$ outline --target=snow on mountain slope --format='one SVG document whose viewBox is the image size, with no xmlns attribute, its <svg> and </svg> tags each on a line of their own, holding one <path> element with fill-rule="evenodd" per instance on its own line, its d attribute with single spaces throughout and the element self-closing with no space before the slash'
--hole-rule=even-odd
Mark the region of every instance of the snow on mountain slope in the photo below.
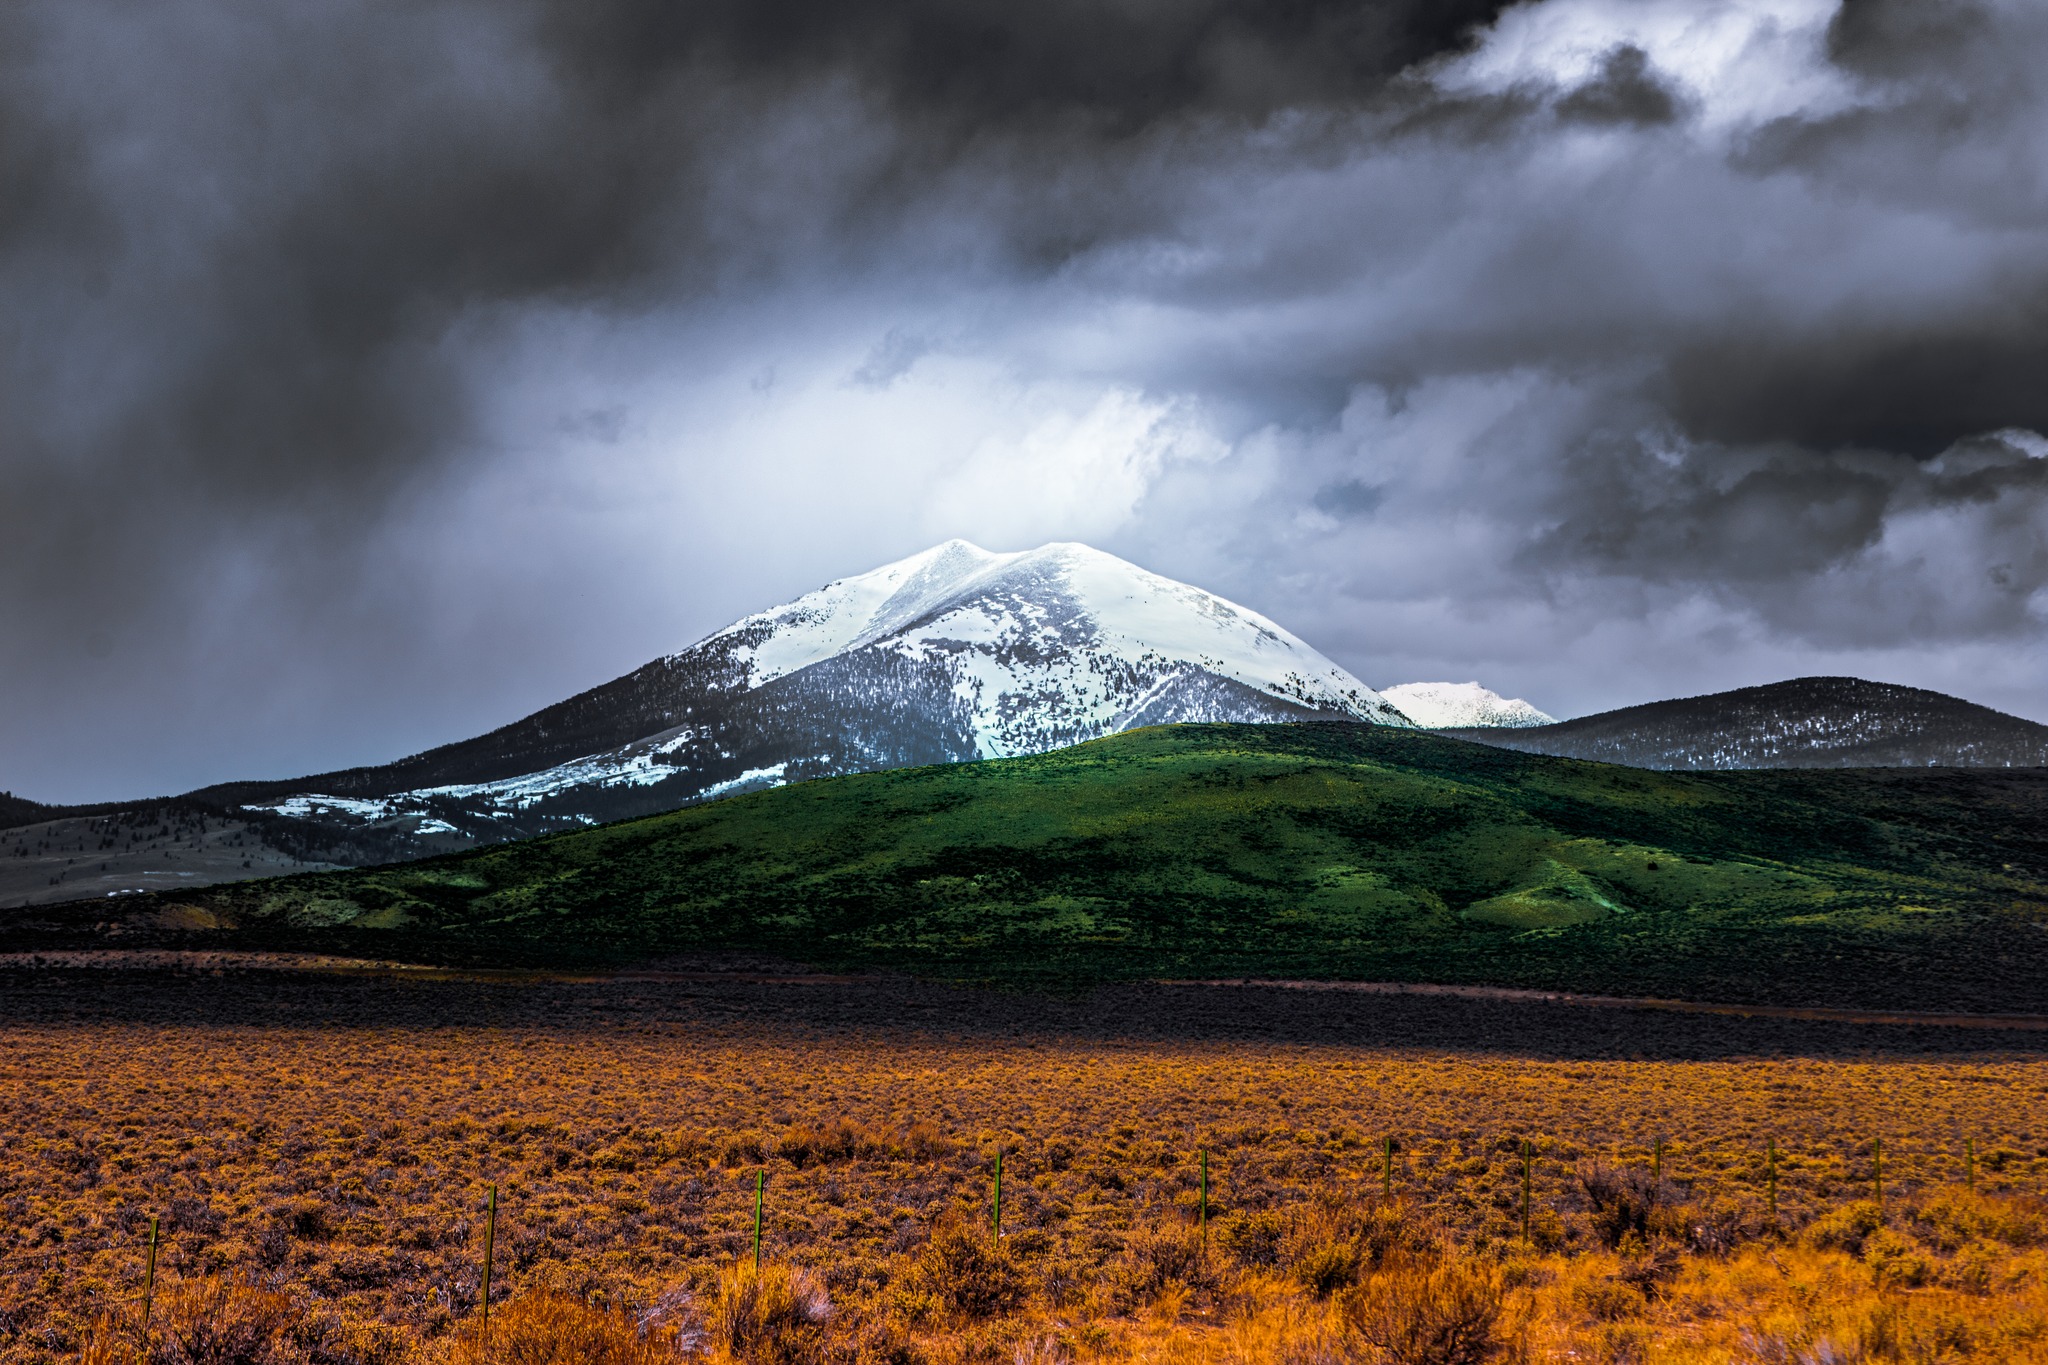
<svg viewBox="0 0 2048 1365">
<path fill-rule="evenodd" d="M 1475 681 L 1466 683 L 1420 682 L 1403 684 L 1381 690 L 1381 695 L 1422 728 L 1526 727 L 1553 724 L 1555 719 L 1521 699 L 1506 699 Z"/>
<path fill-rule="evenodd" d="M 508 739 L 470 761 L 459 744 L 406 763 L 459 778 L 466 763 L 487 763 L 478 777 L 378 792 L 374 772 L 350 774 L 352 796 L 302 789 L 250 802 L 250 809 L 395 829 L 455 826 L 480 839 L 532 833 L 664 809 L 765 784 L 878 768 L 1035 753 L 1145 724 L 1206 720 L 1277 721 L 1320 717 L 1407 726 L 1406 716 L 1346 671 L 1262 615 L 1083 545 L 1064 543 L 997 555 L 957 539 L 738 621 L 687 649 L 573 700 L 575 723 L 602 731 L 639 723 L 648 733 L 597 752 L 505 776 Z M 494 735 L 547 734 L 552 727 L 531 717 Z"/>
</svg>

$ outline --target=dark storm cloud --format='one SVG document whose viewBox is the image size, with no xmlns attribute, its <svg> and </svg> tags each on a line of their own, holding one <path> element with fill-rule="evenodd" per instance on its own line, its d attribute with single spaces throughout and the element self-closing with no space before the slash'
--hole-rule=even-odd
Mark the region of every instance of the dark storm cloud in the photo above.
<svg viewBox="0 0 2048 1365">
<path fill-rule="evenodd" d="M 2017 258 L 1999 262 L 1996 242 L 1934 246 L 1924 260 L 1901 259 L 1896 292 L 1911 293 L 1915 268 L 1935 278 L 1950 264 L 1939 252 L 1978 252 L 1999 274 L 1989 287 L 1936 298 L 1902 317 L 1874 297 L 1812 316 L 1676 339 L 1669 366 L 1672 410 L 1704 439 L 1741 442 L 1787 439 L 1821 450 L 1852 446 L 1897 451 L 1926 460 L 1960 438 L 2006 426 L 2048 429 L 2048 266 L 2037 245 Z M 2039 14 L 1940 0 L 1852 0 L 1829 25 L 1829 56 L 1881 96 L 1864 105 L 1816 116 L 1788 116 L 1760 127 L 1734 159 L 1750 175 L 1801 177 L 1829 195 L 1848 195 L 1988 234 L 2007 229 L 2039 233 L 2044 205 L 2038 125 L 2042 113 L 2041 44 L 2048 32 Z"/>
<path fill-rule="evenodd" d="M 11 322 L 0 364 L 0 445 L 17 488 L 3 532 L 47 594 L 89 582 L 110 556 L 139 569 L 160 545 L 282 513 L 340 531 L 379 508 L 420 465 L 460 454 L 467 413 L 461 329 L 489 325 L 491 310 L 537 301 L 631 311 L 813 265 L 787 217 L 824 218 L 826 250 L 858 265 L 951 167 L 985 154 L 999 176 L 1056 180 L 1092 147 L 1138 136 L 1163 122 L 1361 100 L 1410 63 L 1454 47 L 1495 7 L 1476 3 L 917 4 L 608 2 L 552 5 L 304 6 L 279 11 L 226 4 L 32 6 L 12 11 L 0 128 L 0 303 Z M 837 81 L 884 111 L 894 142 L 867 164 L 794 177 L 767 167 L 761 203 L 730 192 L 760 126 Z M 1003 218 L 1017 260 L 1052 266 L 1130 219 L 1132 206 L 1098 202 L 1085 182 L 1038 213 Z M 226 518 L 222 525 L 158 529 L 165 496 L 184 514 Z"/>
<path fill-rule="evenodd" d="M 1355 103 L 1411 64 L 1457 48 L 1503 6 L 1476 0 L 1124 0 L 1120 3 L 1061 0 L 1026 6 L 989 0 L 721 0 L 684 5 L 656 0 L 613 0 L 594 4 L 563 4 L 547 12 L 541 28 L 550 47 L 563 54 L 577 84 L 614 102 L 642 100 L 676 74 L 707 63 L 775 81 L 850 74 L 902 113 L 933 116 L 964 131 L 1009 132 L 1025 126 L 1119 138 L 1191 112 L 1257 118 L 1277 109 Z"/>
<path fill-rule="evenodd" d="M 1672 412 L 1704 439 L 1732 442 L 1790 440 L 1815 449 L 1874 448 L 1930 459 L 1962 437 L 2007 427 L 2048 428 L 2048 291 L 2029 297 L 1984 302 L 1974 315 L 1932 320 L 1913 326 L 1886 322 L 1852 323 L 1767 336 L 1732 334 L 1701 338 L 1674 349 L 1669 369 Z M 2028 280 L 2022 287 L 2030 294 L 2048 283 Z"/>
</svg>

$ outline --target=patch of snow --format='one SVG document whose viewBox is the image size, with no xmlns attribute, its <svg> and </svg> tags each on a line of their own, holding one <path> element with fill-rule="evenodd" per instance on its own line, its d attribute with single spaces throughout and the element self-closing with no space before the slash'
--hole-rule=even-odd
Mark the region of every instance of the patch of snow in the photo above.
<svg viewBox="0 0 2048 1365">
<path fill-rule="evenodd" d="M 764 784 L 771 787 L 786 785 L 787 761 L 767 767 L 746 770 L 738 777 L 707 786 L 699 794 L 700 799 L 712 799 Z"/>
<path fill-rule="evenodd" d="M 1466 683 L 1420 682 L 1403 684 L 1383 689 L 1380 694 L 1419 726 L 1430 729 L 1492 727 L 1521 728 L 1554 724 L 1555 719 L 1521 699 L 1506 699 L 1475 681 Z"/>
<path fill-rule="evenodd" d="M 372 821 L 387 818 L 394 813 L 391 799 L 357 799 L 318 794 L 294 795 L 275 803 L 247 805 L 242 809 L 267 811 L 292 818 L 304 819 L 339 815 L 366 821 Z"/>
</svg>

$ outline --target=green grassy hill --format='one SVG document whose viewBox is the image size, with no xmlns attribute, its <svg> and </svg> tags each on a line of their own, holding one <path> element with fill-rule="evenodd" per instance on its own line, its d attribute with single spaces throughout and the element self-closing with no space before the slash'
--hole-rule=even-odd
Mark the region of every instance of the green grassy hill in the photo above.
<svg viewBox="0 0 2048 1365">
<path fill-rule="evenodd" d="M 1345 725 L 1201 726 L 1139 730 L 1041 756 L 816 781 L 643 819 L 421 863 L 216 888 L 181 900 L 220 920 L 233 940 L 456 961 L 560 964 L 722 950 L 770 953 L 815 963 L 1025 982 L 1128 976 L 1297 976 L 1473 982 L 1724 999 L 2009 1010 L 2048 1009 L 2048 771 L 1660 773 L 1516 753 L 1414 732 Z"/>
</svg>

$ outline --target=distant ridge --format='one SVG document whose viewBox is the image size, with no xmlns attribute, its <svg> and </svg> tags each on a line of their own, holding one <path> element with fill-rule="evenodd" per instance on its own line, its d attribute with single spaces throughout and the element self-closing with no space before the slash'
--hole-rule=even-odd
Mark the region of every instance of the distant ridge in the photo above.
<svg viewBox="0 0 2048 1365">
<path fill-rule="evenodd" d="M 1516 751 L 1671 770 L 1893 767 L 2048 767 L 2048 727 L 1938 692 L 1844 677 L 1810 677 L 1702 696 L 1650 703 L 1533 728 L 1510 730 L 1488 727 L 1449 729 L 1442 733 Z"/>
</svg>

